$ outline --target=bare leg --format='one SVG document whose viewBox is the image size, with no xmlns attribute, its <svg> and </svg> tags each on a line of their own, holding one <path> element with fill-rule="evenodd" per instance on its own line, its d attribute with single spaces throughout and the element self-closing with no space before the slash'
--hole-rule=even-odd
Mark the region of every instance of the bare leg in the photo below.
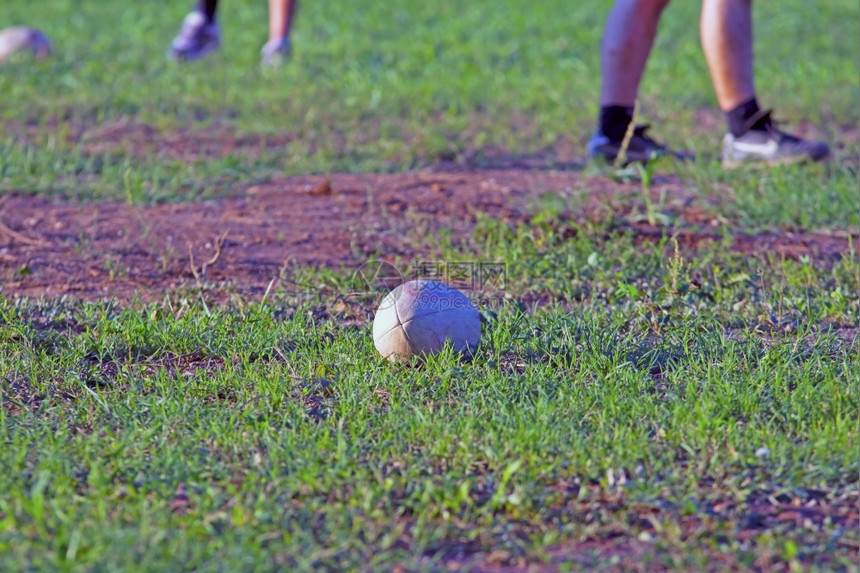
<svg viewBox="0 0 860 573">
<path fill-rule="evenodd" d="M 269 42 L 277 41 L 289 37 L 292 24 L 297 6 L 297 0 L 269 0 Z"/>
<path fill-rule="evenodd" d="M 704 53 L 709 67 L 720 108 L 725 112 L 756 97 L 753 80 L 753 50 L 751 0 L 703 0 L 700 25 L 701 39 Z"/>
<path fill-rule="evenodd" d="M 607 20 L 601 50 L 601 69 L 602 79 L 600 99 L 601 107 L 598 122 L 598 129 L 587 145 L 589 155 L 615 163 L 620 161 L 648 162 L 656 156 L 672 156 L 682 160 L 690 158 L 689 154 L 673 151 L 646 135 L 646 126 L 638 126 L 631 129 L 639 87 L 657 33 L 660 16 L 670 0 L 616 0 Z"/>
<path fill-rule="evenodd" d="M 632 107 L 637 97 L 638 89 L 657 30 L 660 16 L 669 0 L 617 0 L 608 18 L 605 28 L 601 52 L 601 63 L 602 81 L 600 101 L 601 106 L 615 105 Z"/>
</svg>

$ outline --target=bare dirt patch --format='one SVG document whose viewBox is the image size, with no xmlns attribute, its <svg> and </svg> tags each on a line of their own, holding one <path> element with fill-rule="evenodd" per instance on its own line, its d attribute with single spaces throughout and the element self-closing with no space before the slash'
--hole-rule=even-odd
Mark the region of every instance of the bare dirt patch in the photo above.
<svg viewBox="0 0 860 573">
<path fill-rule="evenodd" d="M 111 154 L 124 154 L 136 156 L 152 155 L 164 159 L 173 159 L 187 162 L 233 156 L 257 157 L 266 152 L 276 152 L 295 140 L 297 136 L 284 133 L 272 134 L 237 134 L 235 130 L 217 122 L 205 127 L 182 127 L 166 131 L 126 117 L 93 126 L 84 121 L 69 121 L 63 118 L 53 117 L 42 123 L 26 123 L 8 119 L 0 128 L 20 141 L 37 144 L 44 139 L 46 133 L 59 140 L 66 146 L 74 147 L 88 155 Z"/>
<path fill-rule="evenodd" d="M 88 300 L 116 297 L 120 301 L 157 298 L 176 288 L 203 286 L 248 297 L 261 296 L 272 280 L 281 278 L 283 269 L 295 264 L 331 267 L 355 267 L 372 258 L 415 260 L 432 255 L 433 236 L 441 229 L 450 230 L 455 238 L 469 235 L 479 212 L 511 225 L 529 222 L 534 201 L 545 193 L 578 197 L 576 210 L 562 213 L 559 217 L 573 222 L 605 217 L 607 211 L 630 209 L 613 198 L 635 196 L 636 184 L 618 184 L 599 177 L 586 178 L 578 171 L 505 170 L 457 171 L 439 169 L 397 174 L 349 174 L 285 177 L 247 188 L 239 196 L 199 203 L 135 206 L 118 202 L 78 204 L 13 193 L 0 199 L 0 292 L 8 296 L 53 297 L 67 296 Z M 718 216 L 692 206 L 683 184 L 669 177 L 659 183 L 667 188 L 675 220 L 675 229 L 619 222 L 643 241 L 659 240 L 669 233 L 676 234 L 681 245 L 694 248 L 723 239 Z M 758 234 L 732 233 L 732 248 L 751 255 L 810 256 L 823 260 L 836 260 L 849 251 L 848 235 L 772 231 Z M 419 231 L 427 241 L 403 240 Z"/>
</svg>

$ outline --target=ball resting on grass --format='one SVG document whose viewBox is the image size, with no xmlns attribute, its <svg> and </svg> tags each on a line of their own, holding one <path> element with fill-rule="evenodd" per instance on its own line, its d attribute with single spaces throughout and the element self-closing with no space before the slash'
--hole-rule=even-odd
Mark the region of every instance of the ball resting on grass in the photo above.
<svg viewBox="0 0 860 573">
<path fill-rule="evenodd" d="M 40 59 L 48 56 L 51 52 L 51 48 L 50 43 L 45 35 L 40 31 L 34 28 L 26 27 L 13 27 L 0 30 L 0 63 L 2 63 L 15 53 L 24 50 L 30 50 Z"/>
<path fill-rule="evenodd" d="M 463 293 L 443 283 L 426 280 L 413 280 L 398 286 L 383 299 L 376 313 L 373 325 L 373 338 L 375 346 L 382 356 L 392 361 L 409 361 L 413 356 L 423 357 L 439 353 L 449 341 L 453 349 L 460 354 L 472 354 L 480 343 L 481 325 L 479 313 Z"/>
</svg>

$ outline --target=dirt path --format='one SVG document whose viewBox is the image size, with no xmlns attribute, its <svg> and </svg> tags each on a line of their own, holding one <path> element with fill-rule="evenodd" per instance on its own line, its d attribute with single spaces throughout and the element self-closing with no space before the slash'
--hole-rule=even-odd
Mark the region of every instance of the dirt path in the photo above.
<svg viewBox="0 0 860 573">
<path fill-rule="evenodd" d="M 388 175 L 350 174 L 280 178 L 266 184 L 247 188 L 241 196 L 207 202 L 134 207 L 124 203 L 72 204 L 29 195 L 10 195 L 0 199 L 0 292 L 8 296 L 51 297 L 67 296 L 89 300 L 113 297 L 125 302 L 138 295 L 145 300 L 162 297 L 165 291 L 204 283 L 249 297 L 260 296 L 286 265 L 356 266 L 381 253 L 387 258 L 400 256 L 410 260 L 432 255 L 430 235 L 437 229 L 449 228 L 456 237 L 468 234 L 479 211 L 515 225 L 529 220 L 529 205 L 544 193 L 586 195 L 580 211 L 564 213 L 564 217 L 581 221 L 612 204 L 611 197 L 634 192 L 634 185 L 619 185 L 597 177 L 584 181 L 580 171 L 543 171 L 518 169 L 470 172 L 428 171 Z M 769 232 L 755 235 L 733 234 L 734 248 L 754 255 L 768 253 L 793 257 L 804 255 L 834 259 L 848 251 L 848 237 L 835 235 Z M 691 248 L 722 237 L 705 214 L 688 207 L 683 184 L 666 179 L 664 183 L 682 224 L 677 230 L 680 243 Z M 643 241 L 660 239 L 666 230 L 639 224 L 629 226 Z M 421 246 L 401 238 L 417 231 L 429 237 Z"/>
</svg>

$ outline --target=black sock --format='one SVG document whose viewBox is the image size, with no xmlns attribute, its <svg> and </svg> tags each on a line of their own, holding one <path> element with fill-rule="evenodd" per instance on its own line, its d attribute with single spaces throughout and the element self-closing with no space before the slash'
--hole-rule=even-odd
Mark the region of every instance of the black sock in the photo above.
<svg viewBox="0 0 860 573">
<path fill-rule="evenodd" d="M 197 10 L 204 15 L 207 24 L 213 23 L 215 19 L 217 10 L 218 0 L 197 0 Z"/>
<path fill-rule="evenodd" d="M 618 142 L 622 141 L 630 123 L 632 122 L 634 108 L 631 106 L 609 105 L 601 107 L 599 121 L 599 131 L 604 135 L 612 142 Z"/>
<path fill-rule="evenodd" d="M 736 137 L 740 137 L 750 130 L 763 130 L 767 129 L 768 123 L 768 114 L 762 114 L 756 97 L 742 103 L 725 113 L 730 132 Z M 760 116 L 756 121 L 749 121 L 757 115 Z"/>
</svg>

